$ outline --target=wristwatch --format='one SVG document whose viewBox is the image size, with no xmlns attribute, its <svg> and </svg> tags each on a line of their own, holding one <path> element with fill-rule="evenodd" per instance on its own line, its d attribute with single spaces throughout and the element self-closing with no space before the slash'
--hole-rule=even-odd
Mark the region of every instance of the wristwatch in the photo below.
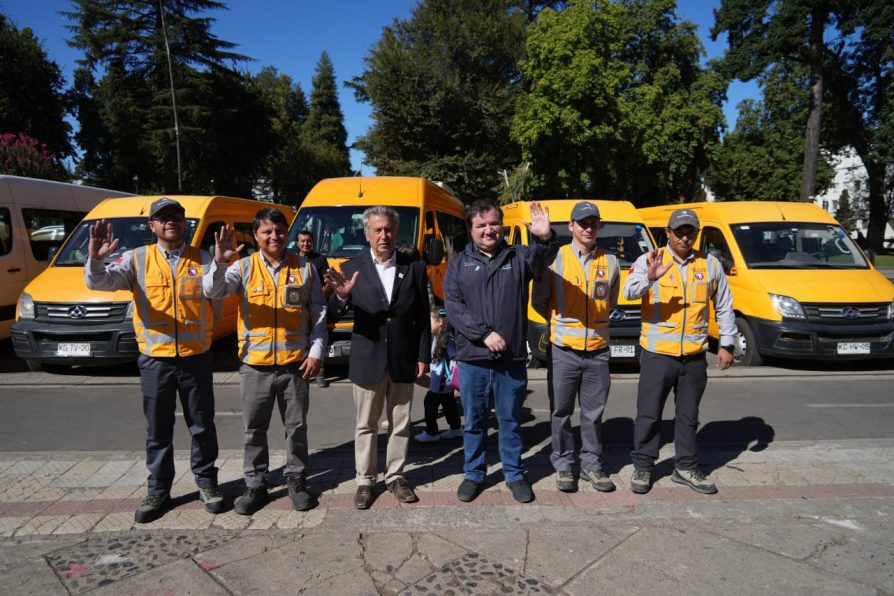
<svg viewBox="0 0 894 596">
<path fill-rule="evenodd" d="M 721 346 L 721 348 L 731 353 L 733 353 L 735 349 L 735 346 L 733 345 L 723 345 L 725 346 Z"/>
</svg>

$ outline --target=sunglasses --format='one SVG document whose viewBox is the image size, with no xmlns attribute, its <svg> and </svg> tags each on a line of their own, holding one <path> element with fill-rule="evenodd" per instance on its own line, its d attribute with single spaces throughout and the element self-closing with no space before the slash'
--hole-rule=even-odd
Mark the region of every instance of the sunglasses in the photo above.
<svg viewBox="0 0 894 596">
<path fill-rule="evenodd" d="M 164 214 L 159 214 L 153 217 L 152 220 L 157 221 L 161 223 L 182 223 L 185 219 L 184 215 L 179 213 L 162 213 Z"/>
</svg>

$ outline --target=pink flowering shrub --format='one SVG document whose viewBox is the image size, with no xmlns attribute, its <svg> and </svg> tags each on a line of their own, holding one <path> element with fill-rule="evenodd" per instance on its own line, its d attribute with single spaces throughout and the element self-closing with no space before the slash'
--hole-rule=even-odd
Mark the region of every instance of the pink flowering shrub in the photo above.
<svg viewBox="0 0 894 596">
<path fill-rule="evenodd" d="M 39 178 L 55 178 L 56 169 L 53 157 L 47 149 L 45 144 L 39 143 L 39 141 L 24 134 L 2 133 L 0 137 L 0 174 L 18 175 Z"/>
</svg>

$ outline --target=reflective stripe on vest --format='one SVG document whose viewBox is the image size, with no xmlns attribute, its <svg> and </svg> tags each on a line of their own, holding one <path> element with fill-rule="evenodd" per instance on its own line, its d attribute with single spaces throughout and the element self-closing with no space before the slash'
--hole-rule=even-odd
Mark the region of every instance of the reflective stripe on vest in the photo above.
<svg viewBox="0 0 894 596">
<path fill-rule="evenodd" d="M 133 323 L 137 340 L 141 353 L 154 357 L 190 356 L 200 354 L 210 349 L 213 327 L 213 311 L 202 290 L 202 263 L 199 249 L 187 246 L 179 260 L 175 274 L 156 245 L 138 247 L 133 253 L 136 284 L 134 291 L 135 309 Z"/>
<path fill-rule="evenodd" d="M 593 351 L 603 349 L 608 345 L 609 337 L 610 296 L 617 259 L 599 248 L 588 266 L 588 273 L 585 272 L 572 246 L 568 244 L 562 247 L 550 268 L 552 275 L 552 298 L 550 302 L 550 342 L 558 346 L 579 350 Z"/>
<path fill-rule="evenodd" d="M 654 282 L 642 299 L 641 347 L 652 352 L 672 356 L 691 355 L 706 351 L 708 346 L 707 337 L 709 314 L 709 300 L 715 293 L 720 264 L 715 258 L 706 259 L 702 253 L 695 251 L 695 257 L 688 263 L 685 281 L 669 250 L 665 248 L 662 252 L 662 264 L 674 263 L 664 276 Z"/>
<path fill-rule="evenodd" d="M 311 325 L 310 295 L 312 279 L 311 263 L 307 262 L 302 266 L 296 254 L 290 252 L 277 275 L 277 283 L 275 284 L 259 252 L 239 261 L 243 290 L 238 312 L 237 329 L 239 340 L 239 358 L 247 364 L 262 366 L 290 364 L 304 359 L 309 348 L 309 333 Z M 293 288 L 299 306 L 286 306 L 286 288 Z"/>
</svg>

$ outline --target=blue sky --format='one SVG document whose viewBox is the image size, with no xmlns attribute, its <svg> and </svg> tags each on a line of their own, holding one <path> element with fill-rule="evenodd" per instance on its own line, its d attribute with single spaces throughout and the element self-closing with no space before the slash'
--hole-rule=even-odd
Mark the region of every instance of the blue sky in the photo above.
<svg viewBox="0 0 894 596">
<path fill-rule="evenodd" d="M 342 82 L 362 73 L 364 66 L 363 58 L 380 37 L 382 29 L 396 18 L 407 19 L 418 0 L 342 0 L 338 2 L 314 0 L 230 0 L 227 9 L 209 14 L 216 20 L 212 30 L 221 39 L 239 44 L 236 50 L 256 60 L 244 66 L 253 73 L 269 64 L 288 75 L 309 93 L 316 63 L 322 51 L 327 51 L 331 57 L 339 84 L 339 95 L 350 143 L 366 132 L 370 124 L 370 107 L 355 101 L 353 93 L 341 86 Z M 49 57 L 60 66 L 68 85 L 79 53 L 66 45 L 70 35 L 65 25 L 70 24 L 58 11 L 72 9 L 69 0 L 0 0 L 0 8 L 18 28 L 30 27 L 41 42 Z M 708 58 L 720 55 L 727 45 L 724 38 L 711 43 L 708 32 L 713 24 L 713 10 L 721 0 L 678 0 L 678 16 L 696 24 Z M 736 104 L 743 99 L 757 96 L 758 90 L 755 84 L 734 83 L 729 90 L 729 100 L 724 109 L 729 127 L 735 123 Z M 355 169 L 361 168 L 362 154 L 352 150 L 352 163 Z M 372 173 L 367 165 L 363 173 Z"/>
</svg>

